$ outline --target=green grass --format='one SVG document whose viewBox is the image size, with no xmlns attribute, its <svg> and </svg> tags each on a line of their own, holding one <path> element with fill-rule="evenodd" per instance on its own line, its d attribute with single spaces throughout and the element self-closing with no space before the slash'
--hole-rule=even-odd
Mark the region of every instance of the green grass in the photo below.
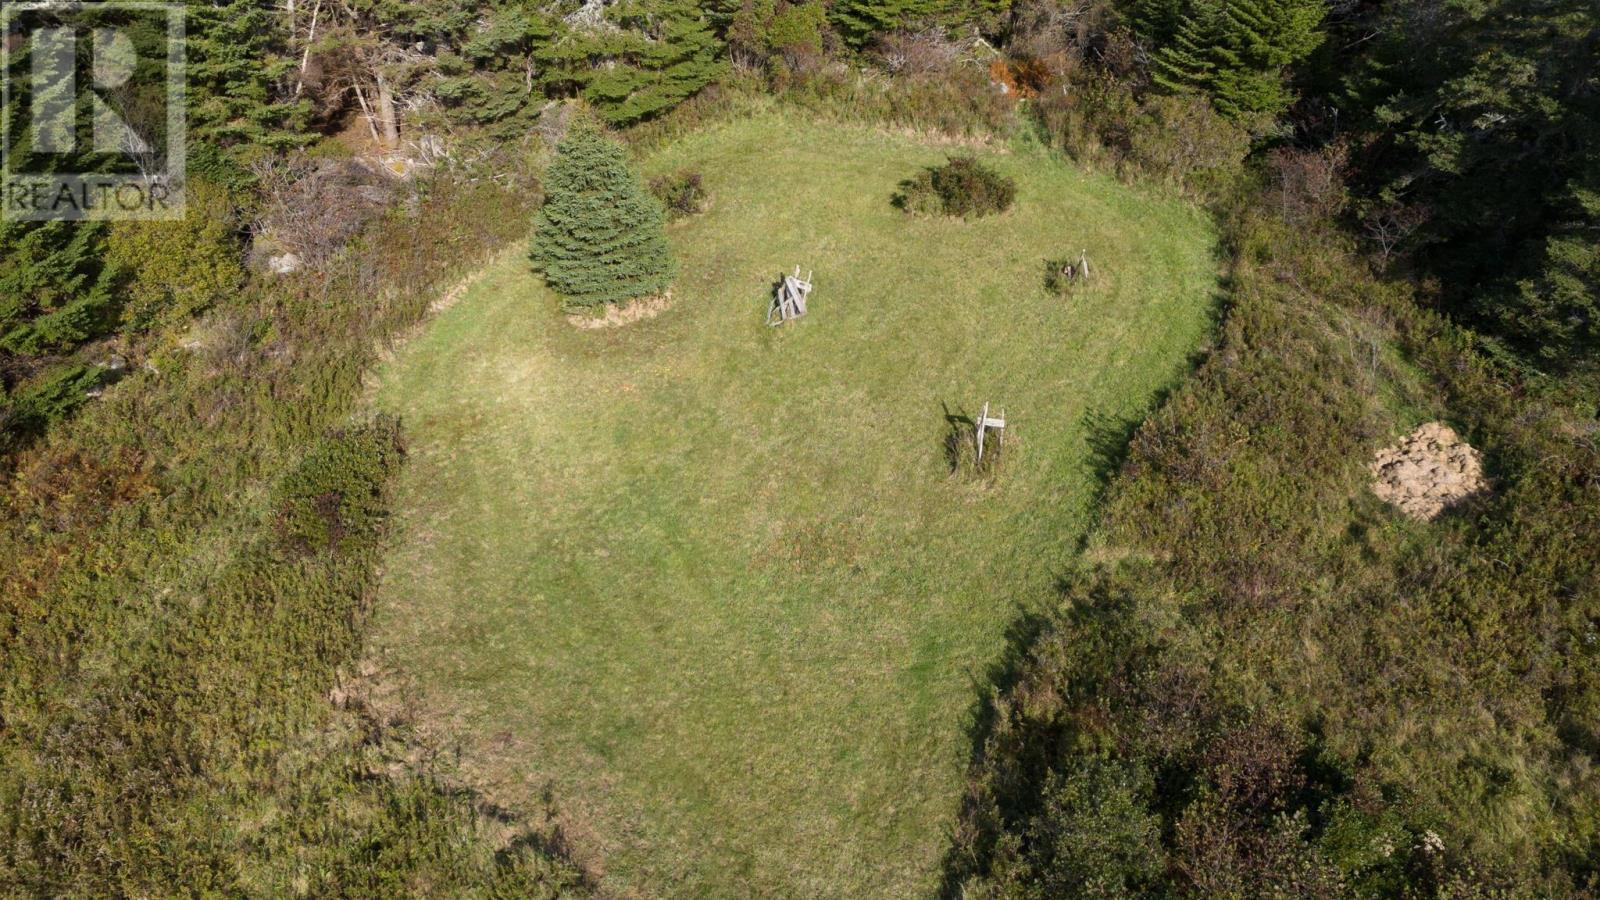
<svg viewBox="0 0 1600 900">
<path fill-rule="evenodd" d="M 969 721 L 1020 610 L 1050 601 L 1054 580 L 1073 563 L 1098 483 L 1091 422 L 1135 416 L 1180 375 L 1206 333 L 1217 287 L 1211 228 L 1199 210 L 1074 169 L 1033 148 L 983 156 L 1019 183 L 1018 203 L 1005 216 L 968 222 L 906 218 L 888 202 L 897 182 L 946 154 L 900 136 L 770 114 L 683 138 L 648 161 L 650 174 L 689 166 L 703 171 L 713 207 L 669 231 L 684 268 L 670 311 L 620 329 L 581 332 L 561 320 L 557 302 L 517 256 L 500 263 L 386 369 L 378 402 L 403 417 L 411 445 L 374 639 L 415 686 L 418 705 L 439 732 L 460 741 L 464 768 L 496 802 L 531 810 L 550 791 L 582 859 L 602 871 L 605 888 L 657 895 L 908 895 L 933 891 L 970 756 Z M 987 487 L 948 474 L 945 412 L 972 414 L 987 399 L 1012 421 L 1005 470 Z M 816 271 L 810 317 L 776 330 L 762 325 L 771 282 L 797 264 Z M 1064 301 L 1044 295 L 1043 260 L 1087 248 L 1102 281 Z"/>
</svg>

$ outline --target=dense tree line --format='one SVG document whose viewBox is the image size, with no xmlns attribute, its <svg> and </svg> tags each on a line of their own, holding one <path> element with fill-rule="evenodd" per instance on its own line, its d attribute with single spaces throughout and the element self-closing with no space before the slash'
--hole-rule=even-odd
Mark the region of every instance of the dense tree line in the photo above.
<svg viewBox="0 0 1600 900">
<path fill-rule="evenodd" d="M 1385 259 L 1437 287 L 1434 301 L 1490 338 L 1510 358 L 1539 371 L 1592 371 L 1596 338 L 1594 215 L 1597 172 L 1596 9 L 1581 0 L 1498 0 L 1486 3 L 1337 3 L 1330 0 L 1027 0 L 1014 4 L 936 0 L 718 0 L 627 0 L 551 6 L 526 0 L 297 0 L 281 4 L 234 0 L 189 4 L 189 106 L 197 177 L 225 187 L 235 207 L 248 207 L 255 194 L 250 164 L 265 154 L 309 146 L 336 130 L 353 128 L 384 152 L 409 153 L 421 139 L 447 137 L 452 147 L 525 135 L 553 100 L 582 96 L 611 125 L 626 125 L 659 116 L 726 75 L 734 63 L 791 75 L 820 69 L 830 54 L 872 61 L 917 54 L 915 35 L 984 38 L 1022 58 L 1067 49 L 1079 56 L 1076 90 L 1106 78 L 1137 97 L 1158 129 L 1184 116 L 1182 98 L 1199 96 L 1264 150 L 1275 144 L 1345 147 L 1352 203 L 1346 214 Z M 95 380 L 72 351 L 92 340 L 149 327 L 148 317 L 123 317 L 131 272 L 104 263 L 106 226 L 7 225 L 0 241 L 6 290 L 0 305 L 0 339 L 10 432 L 32 432 L 74 402 L 61 386 Z M 1143 127 L 1139 112 L 1105 102 L 1099 141 L 1113 143 Z M 23 78 L 13 108 L 30 102 Z M 26 53 L 16 53 L 14 73 L 30 65 Z"/>
<path fill-rule="evenodd" d="M 1417 274 L 1438 279 L 1441 302 L 1540 370 L 1593 369 L 1600 341 L 1600 307 L 1596 307 L 1595 207 L 1596 137 L 1600 135 L 1600 88 L 1594 63 L 1600 51 L 1600 10 L 1590 3 L 1555 0 L 1501 0 L 1484 4 L 1389 3 L 1345 26 L 1347 40 L 1369 39 L 1344 64 L 1340 85 L 1327 85 L 1331 99 L 1348 110 L 1363 144 L 1355 176 L 1367 199 L 1366 226 L 1375 229 L 1397 224 L 1412 231 L 1402 249 Z"/>
</svg>

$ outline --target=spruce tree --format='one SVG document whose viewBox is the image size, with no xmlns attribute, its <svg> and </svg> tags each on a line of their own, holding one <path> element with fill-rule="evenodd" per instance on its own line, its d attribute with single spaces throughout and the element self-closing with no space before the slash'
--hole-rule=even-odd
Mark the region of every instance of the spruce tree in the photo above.
<svg viewBox="0 0 1600 900">
<path fill-rule="evenodd" d="M 1207 94 L 1220 114 L 1250 127 L 1263 126 L 1289 106 L 1293 98 L 1284 82 L 1286 67 L 1307 57 L 1322 41 L 1320 26 L 1326 9 L 1321 0 L 1201 0 L 1191 3 L 1173 22 L 1169 5 L 1147 2 L 1136 19 L 1149 27 L 1173 27 L 1172 34 L 1147 35 L 1163 45 L 1154 57 L 1154 80 L 1173 90 L 1194 90 Z"/>
<path fill-rule="evenodd" d="M 606 8 L 604 27 L 575 23 L 535 54 L 545 69 L 544 82 L 555 91 L 581 94 L 609 125 L 625 126 L 663 113 L 700 91 L 726 72 L 725 48 L 699 4 L 691 0 L 622 0 Z"/>
<path fill-rule="evenodd" d="M 875 36 L 899 29 L 942 20 L 952 5 L 944 0 L 840 0 L 831 6 L 829 14 L 832 21 L 850 44 L 857 47 L 867 45 Z"/>
<path fill-rule="evenodd" d="M 866 46 L 879 36 L 896 30 L 917 29 L 932 26 L 954 29 L 958 26 L 971 25 L 989 30 L 995 23 L 995 17 L 1003 14 L 1010 4 L 1001 0 L 838 0 L 828 6 L 828 17 L 848 44 L 855 47 Z"/>
<path fill-rule="evenodd" d="M 1501 336 L 1536 368 L 1550 373 L 1580 367 L 1600 374 L 1600 125 L 1600 91 L 1596 91 L 1596 48 L 1600 46 L 1600 6 L 1590 0 L 1490 0 L 1469 4 L 1387 4 L 1359 26 L 1375 38 L 1361 47 L 1366 59 L 1348 78 L 1338 106 L 1352 111 L 1357 134 L 1382 136 L 1363 173 L 1376 197 L 1400 196 L 1425 219 L 1406 247 L 1408 267 L 1440 284 L 1439 306 L 1488 333 Z"/>
<path fill-rule="evenodd" d="M 581 122 L 569 131 L 546 175 L 547 198 L 537 218 L 531 257 L 549 285 L 563 297 L 567 307 L 586 308 L 662 293 L 677 270 L 664 234 L 665 214 L 661 204 L 645 190 L 628 166 L 623 149 L 590 124 Z"/>
<path fill-rule="evenodd" d="M 11 358 L 70 353 L 81 343 L 103 335 L 115 322 L 114 274 L 103 262 L 105 223 L 57 221 L 41 222 L 0 221 L 0 361 L 11 363 Z M 17 171 L 38 173 L 107 171 L 111 164 L 104 155 L 94 153 L 87 133 L 79 133 L 73 153 L 46 153 L 35 150 L 43 138 L 60 130 L 32 120 L 36 91 L 64 105 L 72 104 L 66 72 L 35 71 L 34 41 L 22 38 L 12 49 L 10 57 L 8 104 L 0 113 L 11 124 L 5 134 L 10 163 Z M 31 24 L 59 26 L 78 23 L 72 11 L 64 10 Z M 0 388 L 14 388 L 17 373 L 27 371 L 31 366 L 10 364 L 0 374 Z"/>
<path fill-rule="evenodd" d="M 189 130 L 191 139 L 222 147 L 238 147 L 247 154 L 263 148 L 284 149 L 307 145 L 316 137 L 307 128 L 310 102 L 290 96 L 284 87 L 299 62 L 288 44 L 279 10 L 258 0 L 186 0 L 187 12 L 186 38 Z"/>
</svg>

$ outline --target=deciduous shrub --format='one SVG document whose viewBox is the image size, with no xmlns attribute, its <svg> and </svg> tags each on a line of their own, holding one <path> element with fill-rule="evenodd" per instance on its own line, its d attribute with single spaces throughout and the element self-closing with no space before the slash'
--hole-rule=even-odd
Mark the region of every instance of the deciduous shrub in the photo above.
<svg viewBox="0 0 1600 900">
<path fill-rule="evenodd" d="M 1266 169 L 1270 181 L 1267 187 L 1267 197 L 1277 208 L 1277 214 L 1285 221 L 1298 227 L 1315 226 L 1329 222 L 1344 209 L 1348 199 L 1343 172 L 1348 162 L 1348 150 L 1342 145 L 1333 145 L 1316 150 L 1277 148 L 1267 154 Z"/>
<path fill-rule="evenodd" d="M 397 188 L 394 181 L 355 161 L 324 159 L 301 153 L 287 157 L 265 157 L 253 166 L 261 198 L 260 209 L 251 227 L 256 237 L 255 254 L 293 253 L 307 267 L 320 268 L 337 255 L 358 232 L 389 205 Z"/>
<path fill-rule="evenodd" d="M 970 219 L 1005 211 L 1014 202 L 1016 189 L 1015 181 L 992 170 L 970 156 L 951 157 L 945 165 L 926 169 L 913 178 L 902 183 L 894 203 L 909 213 L 925 215 L 942 214 Z"/>
<path fill-rule="evenodd" d="M 390 417 L 381 417 L 365 425 L 336 432 L 318 444 L 279 485 L 276 505 L 278 537 L 286 546 L 305 552 L 339 551 L 368 541 L 375 535 L 384 510 L 383 489 L 391 472 L 398 466 L 402 455 L 398 422 Z"/>
<path fill-rule="evenodd" d="M 879 73 L 864 72 L 843 64 L 824 65 L 806 73 L 775 74 L 774 86 L 783 98 L 809 111 L 830 118 L 879 125 L 893 125 L 950 135 L 987 137 L 1007 132 L 1015 122 L 1016 100 L 999 92 L 990 82 L 986 71 L 980 67 L 956 63 L 924 72 L 913 71 L 907 64 L 906 74 L 885 78 Z"/>
<path fill-rule="evenodd" d="M 741 65 L 753 70 L 770 65 L 776 70 L 793 72 L 811 70 L 822 60 L 826 44 L 837 42 L 827 27 L 827 6 L 820 0 L 734 0 L 729 5 L 734 7 L 728 24 L 727 39 L 731 58 Z"/>
<path fill-rule="evenodd" d="M 670 219 L 677 219 L 697 214 L 703 211 L 707 197 L 700 172 L 684 170 L 669 175 L 659 176 L 650 181 L 650 191 L 664 206 Z"/>
<path fill-rule="evenodd" d="M 587 308 L 663 293 L 677 269 L 664 233 L 665 214 L 661 204 L 644 189 L 629 167 L 624 150 L 588 122 L 571 127 L 546 175 L 546 200 L 537 217 L 531 257 L 551 288 L 560 294 L 569 308 Z"/>
<path fill-rule="evenodd" d="M 1028 850 L 1017 871 L 1005 873 L 1006 889 L 1018 896 L 1108 898 L 1148 895 L 1157 887 L 1166 860 L 1160 844 L 1160 821 L 1147 807 L 1154 786 L 1147 771 L 1107 760 L 1087 759 L 1064 776 L 1053 775 L 1046 787 L 1043 808 L 1026 826 Z"/>
<path fill-rule="evenodd" d="M 878 64 L 893 75 L 921 75 L 941 72 L 954 66 L 960 56 L 960 49 L 941 29 L 931 28 L 916 32 L 896 31 L 878 36 L 872 55 Z"/>
<path fill-rule="evenodd" d="M 1219 116 L 1206 101 L 1194 96 L 1153 95 L 1145 100 L 1126 132 L 1126 158 L 1142 170 L 1204 191 L 1220 189 L 1238 173 L 1250 148 L 1250 135 L 1244 128 Z"/>
<path fill-rule="evenodd" d="M 1087 67 L 1077 70 L 1070 85 L 1042 90 L 1033 108 L 1050 141 L 1076 159 L 1092 162 L 1104 160 L 1128 174 L 1150 174 L 1202 194 L 1221 195 L 1234 182 L 1250 149 L 1250 132 L 1218 114 L 1203 98 L 1192 95 L 1139 95 L 1137 78 L 1120 77 L 1103 68 Z M 1123 44 L 1127 36 L 1117 32 L 1108 37 L 1107 54 L 1113 59 L 1134 53 Z"/>
<path fill-rule="evenodd" d="M 239 245 L 235 237 L 233 204 L 224 189 L 194 180 L 187 189 L 189 208 L 185 217 L 176 221 L 123 221 L 111 226 L 107 260 L 121 271 L 126 279 L 122 311 L 123 328 L 130 331 L 143 331 L 168 322 L 185 320 L 239 288 L 244 279 Z"/>
<path fill-rule="evenodd" d="M 1047 292 L 1058 297 L 1064 296 L 1076 286 L 1087 280 L 1087 274 L 1082 270 L 1083 259 L 1081 254 L 1077 256 L 1066 256 L 1045 260 L 1044 286 Z"/>
<path fill-rule="evenodd" d="M 817 0 L 801 3 L 789 3 L 774 15 L 766 32 L 768 47 L 772 53 L 778 55 L 791 70 L 805 69 L 815 65 L 821 58 L 824 47 L 824 33 L 827 26 L 825 5 Z"/>
</svg>

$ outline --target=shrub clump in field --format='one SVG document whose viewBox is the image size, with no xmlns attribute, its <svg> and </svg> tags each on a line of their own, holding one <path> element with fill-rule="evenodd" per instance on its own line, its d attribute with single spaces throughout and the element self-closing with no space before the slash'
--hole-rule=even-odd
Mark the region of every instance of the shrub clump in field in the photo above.
<svg viewBox="0 0 1600 900">
<path fill-rule="evenodd" d="M 970 219 L 1005 211 L 1013 204 L 1016 191 L 1015 181 L 994 171 L 970 156 L 951 157 L 945 165 L 925 169 L 914 178 L 903 182 L 894 199 L 895 205 L 912 214 L 925 215 L 940 214 Z"/>
<path fill-rule="evenodd" d="M 236 291 L 246 278 L 239 261 L 240 251 L 236 241 L 233 202 L 223 189 L 205 182 L 192 181 L 186 194 L 191 213 L 179 221 L 119 221 L 112 224 L 107 243 L 107 260 L 126 275 L 122 313 L 125 330 L 135 332 L 170 323 L 188 321 L 201 310 Z"/>
<path fill-rule="evenodd" d="M 351 550 L 373 538 L 385 511 L 384 488 L 402 455 L 398 421 L 387 416 L 362 426 L 338 432 L 321 441 L 279 485 L 275 506 L 277 532 L 282 546 L 303 553 Z"/>
<path fill-rule="evenodd" d="M 1075 257 L 1069 256 L 1045 260 L 1044 285 L 1048 293 L 1058 297 L 1064 297 L 1073 289 L 1089 280 L 1091 270 L 1085 253 Z"/>
<path fill-rule="evenodd" d="M 645 190 L 629 167 L 623 149 L 591 124 L 574 125 L 558 147 L 557 157 L 546 174 L 546 201 L 537 217 L 531 257 L 551 288 L 563 296 L 566 307 L 580 310 L 664 293 L 677 268 L 664 234 L 665 214 L 661 204 Z"/>
<path fill-rule="evenodd" d="M 675 220 L 698 214 L 706 209 L 707 195 L 699 172 L 685 170 L 651 179 L 650 191 L 665 208 L 670 219 Z"/>
</svg>

